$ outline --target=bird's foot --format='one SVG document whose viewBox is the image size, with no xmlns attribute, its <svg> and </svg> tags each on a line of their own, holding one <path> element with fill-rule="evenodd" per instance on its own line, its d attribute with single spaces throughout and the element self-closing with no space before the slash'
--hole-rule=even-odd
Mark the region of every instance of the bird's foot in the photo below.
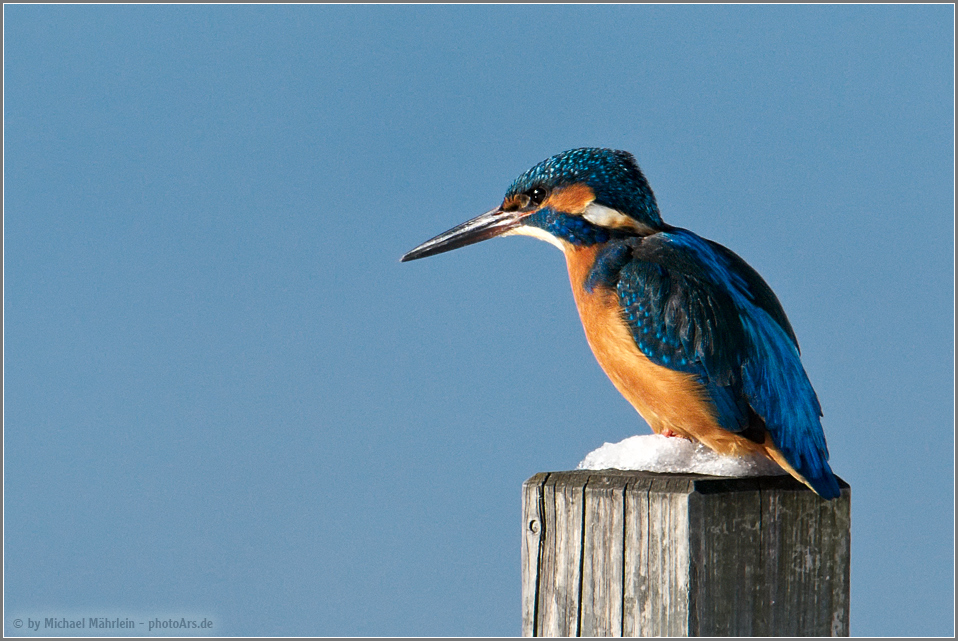
<svg viewBox="0 0 958 641">
<path fill-rule="evenodd" d="M 671 438 L 674 437 L 679 437 L 679 434 L 678 434 L 670 429 L 666 428 L 659 434 L 663 436 Z"/>
</svg>

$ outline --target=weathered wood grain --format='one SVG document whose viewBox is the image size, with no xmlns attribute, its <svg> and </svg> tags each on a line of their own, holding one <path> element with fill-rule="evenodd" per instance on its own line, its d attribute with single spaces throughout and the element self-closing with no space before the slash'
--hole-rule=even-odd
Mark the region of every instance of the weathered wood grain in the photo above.
<svg viewBox="0 0 958 641">
<path fill-rule="evenodd" d="M 580 636 L 622 636 L 622 607 L 623 599 L 622 586 L 624 566 L 624 502 L 625 478 L 613 476 L 591 475 L 585 488 L 586 502 L 582 572 Z"/>
<path fill-rule="evenodd" d="M 524 636 L 847 636 L 849 632 L 850 488 L 842 481 L 842 497 L 826 502 L 789 477 L 725 479 L 695 475 L 671 475 L 608 470 L 537 474 L 523 485 L 522 594 L 523 630 Z"/>
<path fill-rule="evenodd" d="M 545 571 L 540 578 L 550 577 L 547 590 L 540 592 L 540 615 L 537 633 L 542 636 L 575 636 L 579 635 L 582 550 L 583 539 L 584 489 L 590 474 L 579 472 L 569 472 L 561 475 L 551 474 L 545 484 L 543 501 L 546 513 L 542 563 Z"/>
<path fill-rule="evenodd" d="M 796 636 L 806 629 L 820 630 L 822 635 L 847 636 L 849 632 L 850 532 L 851 519 L 849 491 L 843 483 L 842 498 L 826 503 L 810 493 L 791 487 L 762 492 L 762 513 L 769 515 L 761 543 L 763 558 L 766 562 L 763 600 L 779 606 L 768 610 L 770 619 L 758 633 Z"/>
<path fill-rule="evenodd" d="M 705 487 L 689 494 L 689 543 L 693 560 L 689 602 L 689 634 L 694 635 L 706 629 L 709 636 L 755 636 L 754 622 L 765 610 L 761 607 L 762 567 L 761 542 L 761 497 L 758 483 L 750 478 L 730 487 L 724 483 Z"/>
<path fill-rule="evenodd" d="M 658 577 L 649 577 L 649 519 L 650 503 L 649 494 L 652 484 L 652 478 L 647 476 L 628 477 L 624 499 L 625 507 L 623 626 L 622 631 L 623 636 L 638 636 L 641 631 L 652 630 L 651 596 L 658 582 Z"/>
<path fill-rule="evenodd" d="M 538 473 L 526 481 L 523 486 L 523 523 L 521 557 L 522 574 L 522 606 L 523 636 L 536 636 L 535 624 L 537 611 L 538 585 L 538 570 L 541 566 L 541 545 L 543 534 L 543 487 L 549 475 L 545 473 Z"/>
</svg>

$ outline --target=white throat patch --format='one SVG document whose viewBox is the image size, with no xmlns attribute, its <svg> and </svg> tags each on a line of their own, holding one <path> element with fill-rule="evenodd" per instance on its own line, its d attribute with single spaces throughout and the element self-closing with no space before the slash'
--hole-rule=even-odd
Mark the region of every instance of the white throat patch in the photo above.
<svg viewBox="0 0 958 641">
<path fill-rule="evenodd" d="M 541 228 L 532 226 L 520 226 L 504 233 L 502 236 L 519 235 L 525 235 L 545 241 L 551 244 L 564 252 L 569 244 L 569 243 L 550 234 Z"/>
</svg>

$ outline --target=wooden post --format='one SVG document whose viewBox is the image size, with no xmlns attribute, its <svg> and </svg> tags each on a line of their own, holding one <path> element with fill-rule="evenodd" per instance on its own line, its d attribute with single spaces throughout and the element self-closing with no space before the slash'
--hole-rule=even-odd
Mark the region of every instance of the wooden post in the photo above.
<svg viewBox="0 0 958 641">
<path fill-rule="evenodd" d="M 826 502 L 788 476 L 730 479 L 688 474 L 663 474 L 609 470 L 538 473 L 523 484 L 522 601 L 523 636 L 849 636 L 850 487 L 840 479 L 841 498 Z"/>
</svg>

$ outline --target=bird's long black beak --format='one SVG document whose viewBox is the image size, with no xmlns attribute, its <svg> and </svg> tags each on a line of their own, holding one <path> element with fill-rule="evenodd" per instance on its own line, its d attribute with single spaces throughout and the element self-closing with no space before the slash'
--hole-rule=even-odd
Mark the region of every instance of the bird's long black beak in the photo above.
<svg viewBox="0 0 958 641">
<path fill-rule="evenodd" d="M 401 259 L 402 263 L 446 252 L 498 236 L 520 225 L 521 213 L 517 211 L 504 211 L 500 208 L 496 208 L 459 225 L 423 243 L 407 253 Z"/>
</svg>

